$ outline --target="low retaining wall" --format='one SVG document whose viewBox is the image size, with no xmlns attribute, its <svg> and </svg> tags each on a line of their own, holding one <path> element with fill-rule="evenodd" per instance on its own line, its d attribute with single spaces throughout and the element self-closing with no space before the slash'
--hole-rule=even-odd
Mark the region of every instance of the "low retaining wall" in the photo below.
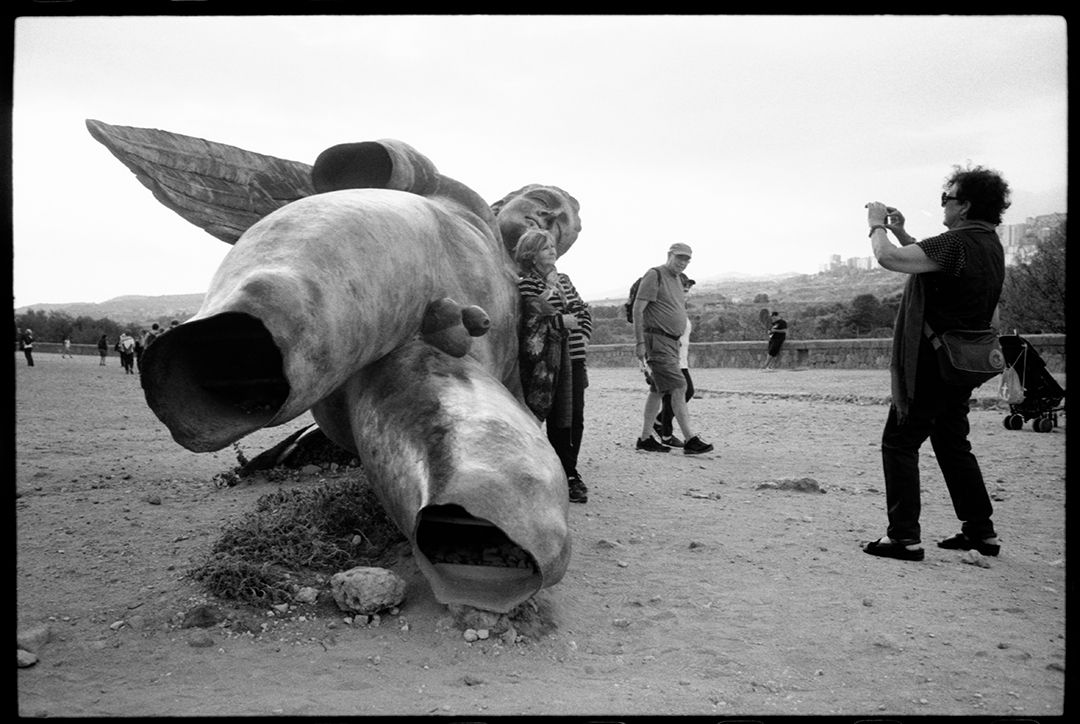
<svg viewBox="0 0 1080 724">
<path fill-rule="evenodd" d="M 891 338 L 874 338 L 870 339 L 788 340 L 780 351 L 779 367 L 858 369 L 887 369 L 890 361 L 892 342 Z M 755 341 L 690 343 L 689 356 L 690 369 L 715 367 L 754 368 L 763 366 L 767 357 L 767 343 Z M 588 365 L 598 367 L 637 367 L 633 344 L 614 344 L 610 345 L 590 345 L 588 355 Z M 1023 335 L 1037 351 L 1051 372 L 1065 372 L 1065 335 L 1061 334 Z"/>
<path fill-rule="evenodd" d="M 892 342 L 891 338 L 814 340 L 788 340 L 781 350 L 779 366 L 791 368 L 888 369 Z M 754 368 L 763 366 L 766 359 L 766 343 L 754 341 L 690 343 L 689 360 L 690 368 Z M 1065 371 L 1066 336 L 1062 334 L 1023 335 L 1038 352 L 1051 372 L 1061 373 Z M 632 344 L 613 344 L 609 345 L 590 345 L 587 364 L 597 367 L 637 367 Z M 46 342 L 35 342 L 34 353 L 61 353 L 62 344 Z M 79 355 L 98 355 L 96 345 L 72 344 L 72 353 Z M 118 355 L 110 349 L 110 356 Z"/>
</svg>

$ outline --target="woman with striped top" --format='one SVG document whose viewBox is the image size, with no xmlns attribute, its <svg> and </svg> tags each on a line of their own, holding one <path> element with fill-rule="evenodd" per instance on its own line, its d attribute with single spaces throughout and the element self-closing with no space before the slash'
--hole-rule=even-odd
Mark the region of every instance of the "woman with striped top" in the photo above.
<svg viewBox="0 0 1080 724">
<path fill-rule="evenodd" d="M 567 275 L 556 271 L 555 264 L 557 253 L 553 237 L 542 229 L 529 229 L 519 238 L 514 252 L 520 275 L 518 284 L 522 300 L 522 327 L 521 344 L 522 382 L 530 408 L 546 425 L 548 438 L 563 464 L 568 480 L 570 502 L 587 503 L 587 489 L 576 468 L 584 428 L 584 392 L 588 384 L 586 365 L 587 347 L 592 327 L 591 313 Z M 547 389 L 551 390 L 550 400 L 542 392 Z"/>
</svg>

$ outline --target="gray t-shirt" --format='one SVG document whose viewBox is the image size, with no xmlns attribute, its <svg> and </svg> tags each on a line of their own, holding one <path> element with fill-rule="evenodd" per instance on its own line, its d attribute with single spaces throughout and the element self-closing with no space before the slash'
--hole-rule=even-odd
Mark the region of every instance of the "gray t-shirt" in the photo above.
<svg viewBox="0 0 1080 724">
<path fill-rule="evenodd" d="M 643 277 L 639 285 L 636 299 L 648 301 L 643 318 L 644 328 L 657 328 L 677 338 L 683 334 L 688 320 L 685 303 L 685 295 L 680 278 L 666 266 L 656 267 L 660 274 L 655 274 L 651 268 Z"/>
</svg>

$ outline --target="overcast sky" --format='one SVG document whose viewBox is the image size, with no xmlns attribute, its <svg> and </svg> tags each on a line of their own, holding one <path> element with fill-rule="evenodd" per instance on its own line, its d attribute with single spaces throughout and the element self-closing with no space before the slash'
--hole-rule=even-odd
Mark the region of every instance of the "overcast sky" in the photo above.
<svg viewBox="0 0 1080 724">
<path fill-rule="evenodd" d="M 1004 223 L 1020 223 L 1029 216 L 1066 210 L 1068 102 L 1065 19 L 1055 16 L 465 16 L 115 17 L 27 17 L 16 19 L 13 127 L 13 304 L 100 302 L 117 296 L 201 293 L 230 247 L 166 209 L 85 128 L 85 119 L 168 130 L 306 163 L 336 143 L 389 138 L 404 140 L 489 201 L 533 181 L 561 186 L 581 201 L 582 234 L 559 263 L 587 300 L 624 295 L 634 277 L 664 260 L 670 242 L 685 241 L 696 251 L 688 273 L 700 281 L 730 273 L 816 272 L 830 255 L 870 256 L 864 203 L 879 199 L 906 212 L 909 232 L 920 238 L 941 232 L 940 190 L 953 164 L 977 163 L 1001 170 L 1015 192 Z"/>
</svg>

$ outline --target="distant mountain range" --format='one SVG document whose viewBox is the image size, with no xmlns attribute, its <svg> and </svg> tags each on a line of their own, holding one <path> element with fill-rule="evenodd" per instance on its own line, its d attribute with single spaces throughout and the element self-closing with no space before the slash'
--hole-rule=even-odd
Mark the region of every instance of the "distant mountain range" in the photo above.
<svg viewBox="0 0 1080 724">
<path fill-rule="evenodd" d="M 31 310 L 41 312 L 62 312 L 74 317 L 86 316 L 95 319 L 107 318 L 119 323 L 148 324 L 163 317 L 183 321 L 193 315 L 200 308 L 205 294 L 192 294 L 152 296 L 129 295 L 117 297 L 100 303 L 78 303 L 38 304 L 29 305 L 15 309 L 15 314 L 21 314 Z"/>
<path fill-rule="evenodd" d="M 898 293 L 906 279 L 904 275 L 877 269 L 867 271 L 844 268 L 836 271 L 813 274 L 796 273 L 760 276 L 730 274 L 722 277 L 699 280 L 694 289 L 699 304 L 721 295 L 731 301 L 751 302 L 757 294 L 767 294 L 771 304 L 798 303 L 849 302 L 856 296 L 867 293 L 882 297 Z M 202 304 L 204 294 L 183 294 L 179 295 L 147 296 L 130 295 L 117 297 L 101 303 L 34 304 L 14 309 L 17 315 L 31 310 L 43 312 L 63 312 L 73 317 L 86 316 L 94 319 L 107 318 L 120 323 L 146 324 L 165 318 L 183 321 L 195 314 Z M 624 304 L 627 292 L 622 292 L 617 296 L 587 300 L 592 306 L 611 306 Z"/>
</svg>

